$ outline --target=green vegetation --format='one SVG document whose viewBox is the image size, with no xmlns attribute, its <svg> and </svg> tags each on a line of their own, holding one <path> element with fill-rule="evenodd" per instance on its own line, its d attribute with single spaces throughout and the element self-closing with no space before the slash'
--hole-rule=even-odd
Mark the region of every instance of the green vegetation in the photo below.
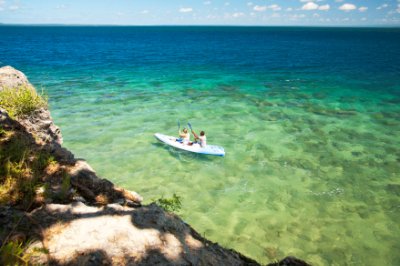
<svg viewBox="0 0 400 266">
<path fill-rule="evenodd" d="M 49 165 L 56 164 L 54 157 L 47 152 L 39 149 L 39 148 L 32 145 L 32 140 L 30 140 L 28 135 L 12 131 L 6 131 L 6 137 L 0 139 L 0 204 L 20 205 L 24 208 L 27 208 L 31 205 L 35 198 L 37 188 L 43 185 L 44 182 L 45 170 Z"/>
<path fill-rule="evenodd" d="M 36 165 L 39 171 L 41 171 L 47 167 L 49 165 L 53 165 L 57 163 L 54 157 L 55 156 L 50 155 L 46 152 L 40 151 L 37 156 L 37 165 Z"/>
<path fill-rule="evenodd" d="M 47 99 L 41 94 L 39 95 L 33 88 L 26 86 L 19 86 L 21 87 L 10 89 L 8 88 L 0 90 L 0 107 L 5 109 L 12 119 L 1 124 L 0 127 L 0 205 L 6 205 L 11 206 L 17 210 L 29 211 L 36 206 L 44 203 L 47 194 L 51 195 L 53 200 L 64 200 L 68 195 L 70 187 L 70 178 L 47 148 L 43 145 L 35 141 L 35 136 L 19 128 L 16 122 L 12 120 L 29 115 L 36 110 L 43 107 L 47 107 Z M 49 253 L 45 248 L 27 249 L 30 245 L 29 241 L 22 240 L 15 240 L 14 236 L 18 236 L 19 232 L 27 232 L 31 229 L 22 222 L 22 216 L 12 216 L 13 224 L 12 229 L 6 228 L 0 230 L 2 237 L 0 241 L 0 265 L 28 265 L 31 257 L 38 253 Z M 58 188 L 59 186 L 59 193 L 51 193 L 51 191 Z"/>
<path fill-rule="evenodd" d="M 7 205 L 19 210 L 29 211 L 33 208 L 43 203 L 45 199 L 44 188 L 53 185 L 57 187 L 56 181 L 60 182 L 61 192 L 61 198 L 67 195 L 70 183 L 69 178 L 60 171 L 60 165 L 45 147 L 36 143 L 33 136 L 23 130 L 17 130 L 12 123 L 6 122 L 0 126 L 0 205 Z M 30 246 L 29 241 L 22 240 L 14 241 L 12 236 L 18 235 L 21 232 L 29 232 L 30 228 L 20 221 L 22 221 L 22 216 L 17 215 L 11 219 L 14 220 L 12 229 L 6 227 L 0 231 L 2 238 L 0 241 L 0 265 L 28 265 L 31 257 L 38 253 L 45 253 L 46 249 L 34 249 L 32 250 L 26 249 Z M 54 179 L 49 179 L 50 174 Z"/>
<path fill-rule="evenodd" d="M 0 265 L 30 265 L 29 262 L 30 258 L 39 254 L 47 254 L 50 252 L 46 248 L 42 248 L 36 247 L 30 250 L 28 248 L 31 242 L 31 241 L 24 242 L 16 241 L 10 241 L 0 247 Z"/>
<path fill-rule="evenodd" d="M 24 247 L 22 242 L 17 242 L 11 241 L 6 244 L 5 244 L 0 247 L 0 261 L 2 265 L 28 265 L 28 263 L 30 255 L 29 253 L 25 253 L 25 247 Z"/>
<path fill-rule="evenodd" d="M 179 211 L 181 208 L 181 197 L 177 195 L 174 193 L 172 197 L 173 198 L 167 198 L 161 197 L 161 198 L 156 200 L 155 203 L 165 210 L 165 211 L 170 212 Z"/>
<path fill-rule="evenodd" d="M 47 106 L 47 97 L 42 94 L 44 93 L 39 94 L 32 88 L 28 86 L 21 86 L 17 88 L 5 88 L 0 91 L 0 106 L 6 110 L 10 116 L 10 117 L 15 118 L 24 115 L 28 115 L 39 108 Z"/>
<path fill-rule="evenodd" d="M 4 136 L 6 132 L 0 124 L 0 137 Z"/>
</svg>

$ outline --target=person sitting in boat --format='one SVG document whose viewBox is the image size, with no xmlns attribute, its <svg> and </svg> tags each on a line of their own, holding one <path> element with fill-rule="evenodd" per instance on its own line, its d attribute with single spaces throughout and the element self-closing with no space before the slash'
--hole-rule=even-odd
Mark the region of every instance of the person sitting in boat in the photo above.
<svg viewBox="0 0 400 266">
<path fill-rule="evenodd" d="M 207 147 L 206 146 L 206 136 L 204 131 L 202 131 L 200 132 L 200 136 L 199 136 L 192 130 L 193 135 L 195 139 L 195 142 L 191 143 L 190 145 L 198 143 L 196 144 L 198 144 L 203 148 Z"/>
<path fill-rule="evenodd" d="M 186 145 L 188 145 L 190 142 L 190 133 L 189 133 L 187 128 L 183 128 L 183 129 L 181 132 L 180 130 L 178 131 L 179 139 L 177 139 L 177 141 L 182 143 Z"/>
</svg>

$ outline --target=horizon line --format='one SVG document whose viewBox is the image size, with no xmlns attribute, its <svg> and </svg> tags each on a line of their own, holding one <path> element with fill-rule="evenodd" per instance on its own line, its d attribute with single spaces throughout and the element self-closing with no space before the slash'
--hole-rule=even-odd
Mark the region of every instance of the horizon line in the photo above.
<svg viewBox="0 0 400 266">
<path fill-rule="evenodd" d="M 400 25 L 259 25 L 225 24 L 92 24 L 56 23 L 0 23 L 0 27 L 3 26 L 64 26 L 87 27 L 287 27 L 310 28 L 400 28 Z"/>
</svg>

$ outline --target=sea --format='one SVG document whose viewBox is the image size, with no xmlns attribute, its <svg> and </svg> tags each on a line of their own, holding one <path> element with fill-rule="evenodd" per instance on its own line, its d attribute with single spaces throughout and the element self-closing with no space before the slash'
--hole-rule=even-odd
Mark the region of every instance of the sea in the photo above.
<svg viewBox="0 0 400 266">
<path fill-rule="evenodd" d="M 61 127 L 65 147 L 71 150 L 77 158 L 85 158 L 101 177 L 142 195 L 145 205 L 162 197 L 169 198 L 176 194 L 181 198 L 182 207 L 177 213 L 203 236 L 228 248 L 232 248 L 262 263 L 268 263 L 290 255 L 298 257 L 314 265 L 400 265 L 400 107 L 400 28 L 251 27 L 133 26 L 2 26 L 0 30 L 0 66 L 10 65 L 24 72 L 39 91 L 48 95 L 51 113 L 57 125 Z M 179 151 L 156 141 L 154 133 L 176 135 L 189 121 L 196 132 L 205 130 L 208 144 L 224 146 L 226 157 L 206 156 Z"/>
</svg>

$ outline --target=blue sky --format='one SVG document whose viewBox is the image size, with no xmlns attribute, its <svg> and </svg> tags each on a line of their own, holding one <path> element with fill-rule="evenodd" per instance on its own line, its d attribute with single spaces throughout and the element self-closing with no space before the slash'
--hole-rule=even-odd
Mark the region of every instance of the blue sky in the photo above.
<svg viewBox="0 0 400 266">
<path fill-rule="evenodd" d="M 0 23 L 11 24 L 74 24 L 97 25 L 267 25 L 274 25 L 351 26 L 400 26 L 400 0 L 260 0 L 251 0 L 245 1 L 231 0 L 85 0 L 0 0 Z"/>
</svg>

